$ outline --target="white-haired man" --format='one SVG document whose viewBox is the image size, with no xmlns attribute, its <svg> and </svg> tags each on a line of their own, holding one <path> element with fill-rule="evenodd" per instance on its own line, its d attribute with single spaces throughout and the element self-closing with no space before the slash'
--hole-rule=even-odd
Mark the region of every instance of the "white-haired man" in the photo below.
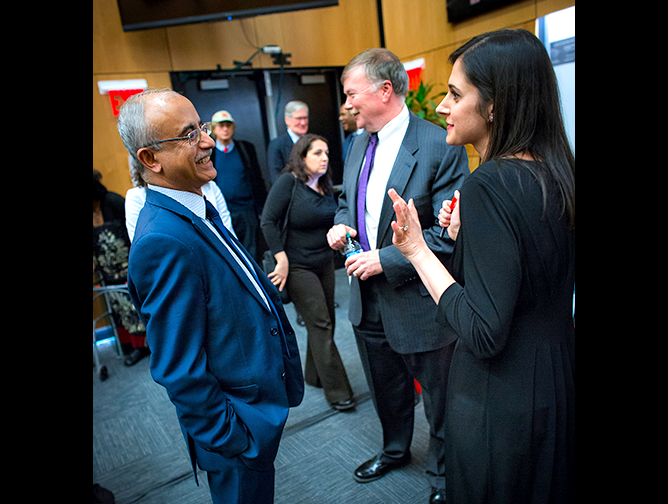
<svg viewBox="0 0 668 504">
<path fill-rule="evenodd" d="M 308 132 L 309 122 L 309 109 L 306 103 L 299 101 L 289 101 L 285 107 L 285 121 L 287 128 L 287 132 L 270 141 L 267 152 L 267 157 L 269 169 L 270 182 L 272 185 L 279 176 L 286 165 L 294 144 L 300 137 Z"/>
</svg>

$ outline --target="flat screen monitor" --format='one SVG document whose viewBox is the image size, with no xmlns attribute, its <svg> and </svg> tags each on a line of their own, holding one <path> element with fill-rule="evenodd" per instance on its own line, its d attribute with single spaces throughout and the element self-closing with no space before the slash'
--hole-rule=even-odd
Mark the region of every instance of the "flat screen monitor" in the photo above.
<svg viewBox="0 0 668 504">
<path fill-rule="evenodd" d="M 120 13 L 122 26 L 124 31 L 131 31 L 196 23 L 229 20 L 260 15 L 332 6 L 338 5 L 338 0 L 185 0 L 117 0 Z"/>
<path fill-rule="evenodd" d="M 451 23 L 459 22 L 469 18 L 492 10 L 505 5 L 519 1 L 517 0 L 447 0 L 447 9 L 448 21 Z"/>
</svg>

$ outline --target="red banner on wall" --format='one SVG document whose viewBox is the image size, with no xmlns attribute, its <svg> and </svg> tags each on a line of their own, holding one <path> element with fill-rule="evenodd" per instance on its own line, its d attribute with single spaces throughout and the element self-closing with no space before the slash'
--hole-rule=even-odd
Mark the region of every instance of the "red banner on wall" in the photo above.
<svg viewBox="0 0 668 504">
<path fill-rule="evenodd" d="M 109 90 L 108 95 L 110 100 L 112 111 L 114 117 L 118 117 L 120 108 L 127 99 L 134 94 L 138 94 L 144 91 L 144 90 L 140 88 L 138 89 Z"/>
<path fill-rule="evenodd" d="M 409 78 L 409 90 L 417 89 L 419 87 L 422 77 L 422 72 L 425 67 L 425 58 L 420 58 L 415 60 L 404 63 L 403 64 Z"/>
</svg>

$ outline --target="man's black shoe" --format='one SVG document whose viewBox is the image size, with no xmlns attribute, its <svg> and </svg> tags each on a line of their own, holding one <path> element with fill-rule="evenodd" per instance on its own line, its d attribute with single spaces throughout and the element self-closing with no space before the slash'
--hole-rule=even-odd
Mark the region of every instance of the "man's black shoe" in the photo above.
<svg viewBox="0 0 668 504">
<path fill-rule="evenodd" d="M 411 458 L 410 454 L 403 458 L 391 463 L 385 463 L 381 461 L 382 454 L 380 454 L 360 465 L 354 472 L 353 477 L 358 483 L 366 483 L 378 480 L 391 471 L 405 466 L 410 462 Z"/>
</svg>

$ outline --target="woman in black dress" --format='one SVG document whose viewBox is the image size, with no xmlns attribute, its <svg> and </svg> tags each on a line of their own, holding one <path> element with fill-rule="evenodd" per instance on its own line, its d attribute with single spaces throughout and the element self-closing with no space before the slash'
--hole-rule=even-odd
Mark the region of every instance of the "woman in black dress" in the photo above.
<svg viewBox="0 0 668 504">
<path fill-rule="evenodd" d="M 305 134 L 295 143 L 286 167 L 269 192 L 261 219 L 261 227 L 267 242 L 277 262 L 275 270 L 268 275 L 274 285 L 280 290 L 287 289 L 298 313 L 302 315 L 308 332 L 307 354 L 305 366 L 305 380 L 307 384 L 322 388 L 331 407 L 337 410 L 346 410 L 354 407 L 353 393 L 345 369 L 334 340 L 335 317 L 334 304 L 335 277 L 333 256 L 326 237 L 327 231 L 331 228 L 337 208 L 332 189 L 331 179 L 328 169 L 328 145 L 324 137 L 312 134 Z M 287 218 L 287 235 L 281 236 Z"/>
<path fill-rule="evenodd" d="M 456 242 L 451 262 L 445 268 L 425 245 L 414 204 L 407 204 L 391 189 L 397 220 L 393 225 L 395 244 L 413 264 L 438 306 L 437 320 L 460 335 L 451 365 L 446 406 L 446 483 L 449 503 L 558 503 L 574 501 L 574 334 L 572 300 L 575 277 L 575 202 L 574 161 L 562 122 L 556 80 L 549 57 L 539 40 L 525 30 L 486 33 L 471 40 L 451 55 L 453 65 L 448 94 L 437 109 L 448 121 L 448 144 L 472 143 L 484 161 L 464 183 L 453 210 L 447 200 L 438 218 Z"/>
</svg>

